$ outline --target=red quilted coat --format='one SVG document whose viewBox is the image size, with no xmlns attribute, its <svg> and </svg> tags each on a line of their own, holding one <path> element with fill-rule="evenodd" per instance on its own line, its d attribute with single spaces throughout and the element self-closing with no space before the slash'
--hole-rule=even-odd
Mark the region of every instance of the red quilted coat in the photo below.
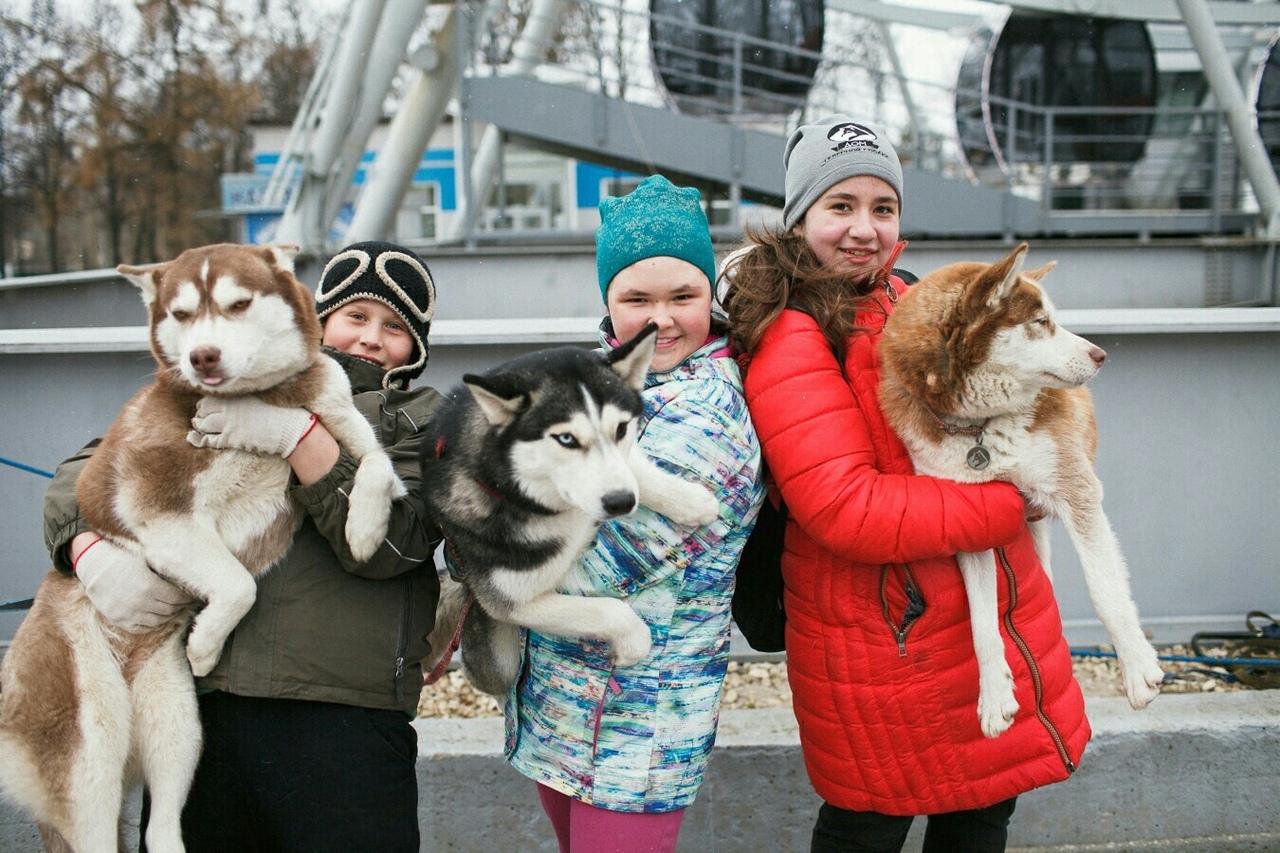
<svg viewBox="0 0 1280 853">
<path fill-rule="evenodd" d="M 876 347 L 885 316 L 865 310 L 857 324 L 872 331 L 849 339 L 844 375 L 815 321 L 805 313 L 788 309 L 767 330 L 746 371 L 745 392 L 767 464 L 789 509 L 784 561 L 788 670 L 803 752 L 812 784 L 822 799 L 842 809 L 902 815 L 934 814 L 985 807 L 1071 775 L 1091 734 L 1049 580 L 1037 561 L 1018 491 L 1007 483 L 969 485 L 915 475 L 906 450 L 884 420 L 878 403 L 879 361 Z M 976 709 L 978 682 L 965 594 L 954 552 L 996 549 L 1001 625 L 1020 709 L 1011 728 L 996 739 L 982 736 Z"/>
</svg>

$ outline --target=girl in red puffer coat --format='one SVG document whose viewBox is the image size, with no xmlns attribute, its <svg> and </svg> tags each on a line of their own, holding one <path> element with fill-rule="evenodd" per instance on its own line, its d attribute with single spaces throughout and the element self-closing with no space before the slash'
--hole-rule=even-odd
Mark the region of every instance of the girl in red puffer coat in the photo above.
<svg viewBox="0 0 1280 853">
<path fill-rule="evenodd" d="M 842 115 L 798 128 L 787 144 L 784 225 L 778 233 L 756 235 L 726 262 L 728 285 L 722 299 L 748 364 L 744 389 L 767 466 L 789 513 L 783 562 L 789 675 L 808 774 L 822 800 L 812 842 L 812 851 L 900 851 L 914 816 L 929 815 L 924 851 L 1003 851 L 1017 795 L 1066 778 L 1076 769 L 1090 732 L 1050 583 L 1036 557 L 1018 491 L 1009 483 L 965 484 L 914 475 L 909 456 L 879 410 L 877 341 L 904 283 L 892 268 L 905 243 L 898 240 L 903 176 L 896 153 L 877 127 Z M 997 549 L 1000 613 L 1020 711 L 1010 729 L 998 738 L 983 737 L 977 711 L 978 676 L 964 588 L 954 553 Z"/>
</svg>

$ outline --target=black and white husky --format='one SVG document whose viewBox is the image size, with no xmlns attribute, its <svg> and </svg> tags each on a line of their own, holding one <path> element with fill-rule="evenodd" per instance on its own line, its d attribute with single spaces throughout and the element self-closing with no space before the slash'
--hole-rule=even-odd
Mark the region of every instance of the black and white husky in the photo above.
<svg viewBox="0 0 1280 853">
<path fill-rule="evenodd" d="M 468 374 L 433 417 L 424 454 L 423 496 L 445 534 L 447 548 L 461 582 L 446 578 L 431 643 L 435 660 L 445 653 L 465 610 L 461 641 L 465 671 L 475 687 L 501 696 L 517 678 L 520 659 L 520 626 L 551 634 L 606 640 L 617 666 L 630 666 L 648 655 L 651 639 L 647 625 L 620 599 L 571 595 L 558 592 L 604 520 L 629 514 L 641 503 L 682 525 L 703 525 L 716 519 L 720 504 L 709 490 L 658 468 L 637 445 L 644 379 L 655 348 L 657 326 L 650 324 L 634 339 L 605 354 L 576 347 L 553 348 L 521 356 L 478 375 Z M 477 606 L 467 608 L 468 592 Z"/>
</svg>

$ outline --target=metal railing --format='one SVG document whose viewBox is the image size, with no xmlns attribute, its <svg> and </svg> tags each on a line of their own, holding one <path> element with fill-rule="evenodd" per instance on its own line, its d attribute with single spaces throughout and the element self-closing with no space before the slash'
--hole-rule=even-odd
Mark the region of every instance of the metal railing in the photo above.
<svg viewBox="0 0 1280 853">
<path fill-rule="evenodd" d="M 896 51 L 910 46 L 909 37 L 855 14 L 827 8 L 822 51 L 808 50 L 678 18 L 649 14 L 646 3 L 613 5 L 582 0 L 562 0 L 554 43 L 523 45 L 524 56 L 534 52 L 545 60 L 520 73 L 635 103 L 669 108 L 715 120 L 784 134 L 805 121 L 838 111 L 873 119 L 887 126 L 905 164 L 1036 200 L 1045 218 L 1130 217 L 1141 214 L 1176 231 L 1185 213 L 1187 228 L 1214 233 L 1248 230 L 1258 205 L 1241 172 L 1223 110 L 1206 107 L 1081 108 L 1051 107 L 980 97 L 955 89 L 964 41 L 957 37 L 952 81 L 930 80 L 901 73 Z M 477 20 L 467 75 L 507 75 L 512 67 Z"/>
<path fill-rule="evenodd" d="M 966 133 L 964 119 L 960 120 L 961 154 L 973 180 L 989 185 L 1004 185 L 1021 195 L 1038 199 L 1045 211 L 1208 211 L 1218 221 L 1224 213 L 1257 211 L 1256 201 L 1243 177 L 1222 109 L 1186 107 L 1100 108 L 1044 107 L 989 97 L 989 120 L 979 133 Z"/>
</svg>

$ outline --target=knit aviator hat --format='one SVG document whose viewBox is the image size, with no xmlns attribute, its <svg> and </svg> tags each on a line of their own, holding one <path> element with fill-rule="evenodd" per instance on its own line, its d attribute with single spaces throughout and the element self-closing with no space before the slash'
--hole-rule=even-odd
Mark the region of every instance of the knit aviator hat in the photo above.
<svg viewBox="0 0 1280 853">
<path fill-rule="evenodd" d="M 401 317 L 415 342 L 406 365 L 389 370 L 383 380 L 383 388 L 390 388 L 402 379 L 406 382 L 421 375 L 428 361 L 428 334 L 436 303 L 435 287 L 429 271 L 421 258 L 409 249 L 389 243 L 372 241 L 349 245 L 332 257 L 324 269 L 316 294 L 317 314 L 322 319 L 346 304 L 359 299 L 372 299 L 387 305 Z"/>
<path fill-rule="evenodd" d="M 716 262 L 707 219 L 700 203 L 700 192 L 694 187 L 675 187 L 665 176 L 655 175 L 644 179 L 628 196 L 604 198 L 599 205 L 601 224 L 596 234 L 598 279 L 602 297 L 607 302 L 608 286 L 618 273 L 635 262 L 655 257 L 668 256 L 689 262 L 706 273 L 710 285 L 716 280 Z"/>
<path fill-rule="evenodd" d="M 784 154 L 785 181 L 784 228 L 789 231 L 804 215 L 812 204 L 834 185 L 850 177 L 867 175 L 882 179 L 894 189 L 901 208 L 903 193 L 903 175 L 898 156 L 881 128 L 874 124 L 856 121 L 845 115 L 834 115 L 812 124 L 801 126 L 789 138 Z"/>
</svg>

